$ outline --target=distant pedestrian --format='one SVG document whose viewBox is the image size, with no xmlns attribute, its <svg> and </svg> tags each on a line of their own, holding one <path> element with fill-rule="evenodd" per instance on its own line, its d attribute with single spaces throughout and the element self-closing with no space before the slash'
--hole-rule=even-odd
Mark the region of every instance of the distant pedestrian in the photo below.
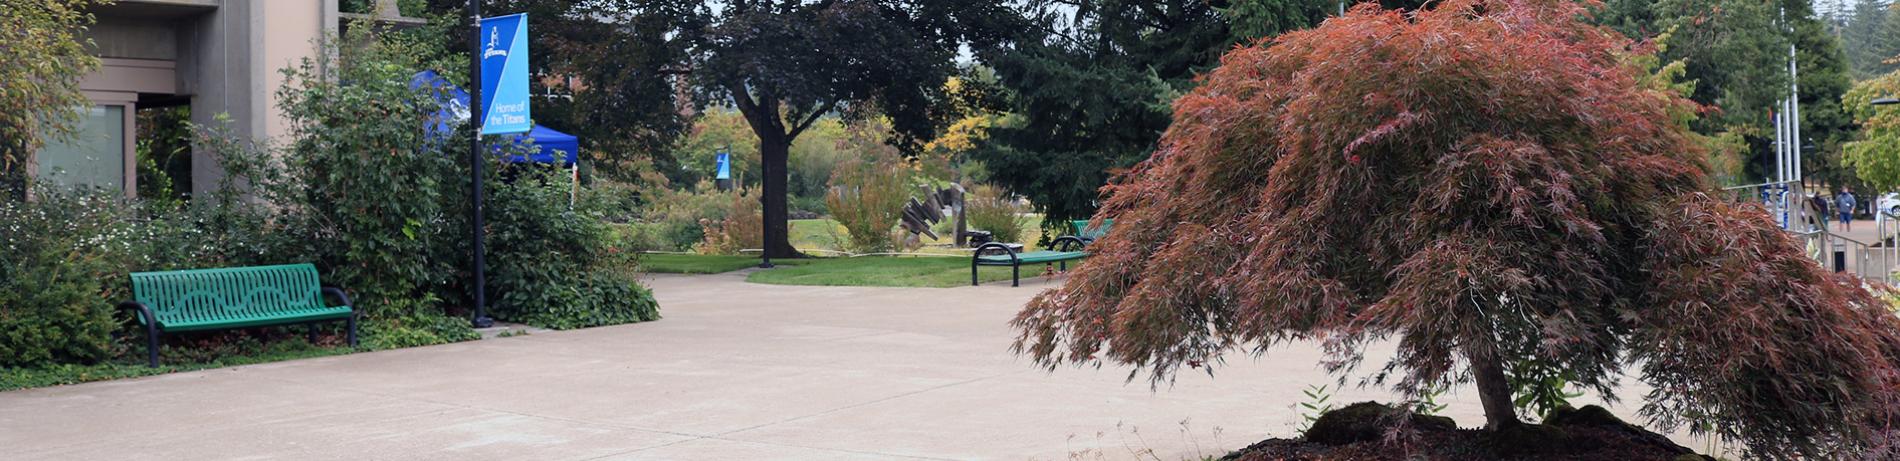
<svg viewBox="0 0 1900 461">
<path fill-rule="evenodd" d="M 1852 213 L 1857 207 L 1857 200 L 1850 188 L 1846 188 L 1836 197 L 1836 206 L 1839 212 L 1844 231 L 1851 231 Z"/>
</svg>

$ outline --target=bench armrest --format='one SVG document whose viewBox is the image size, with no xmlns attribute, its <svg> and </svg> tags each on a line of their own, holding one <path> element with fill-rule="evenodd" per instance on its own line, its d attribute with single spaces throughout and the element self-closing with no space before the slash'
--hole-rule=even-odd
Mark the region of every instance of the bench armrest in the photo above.
<svg viewBox="0 0 1900 461">
<path fill-rule="evenodd" d="M 1010 257 L 1013 264 L 1020 264 L 1020 259 L 1016 251 L 1004 244 L 995 242 L 991 242 L 980 245 L 973 252 L 973 260 L 982 257 L 984 251 L 992 248 L 1003 249 Z"/>
<path fill-rule="evenodd" d="M 322 293 L 332 295 L 338 298 L 342 306 L 346 306 L 354 309 L 355 307 L 347 293 L 341 287 L 325 286 L 322 289 Z"/>
<path fill-rule="evenodd" d="M 155 316 L 151 310 L 141 302 L 137 301 L 124 301 L 117 305 L 117 310 L 135 310 L 134 315 L 138 315 L 141 320 L 150 328 L 156 328 L 156 322 Z"/>
<path fill-rule="evenodd" d="M 1048 249 L 1055 251 L 1075 251 L 1080 250 L 1087 246 L 1088 242 L 1078 237 L 1072 236 L 1064 236 L 1054 239 Z"/>
</svg>

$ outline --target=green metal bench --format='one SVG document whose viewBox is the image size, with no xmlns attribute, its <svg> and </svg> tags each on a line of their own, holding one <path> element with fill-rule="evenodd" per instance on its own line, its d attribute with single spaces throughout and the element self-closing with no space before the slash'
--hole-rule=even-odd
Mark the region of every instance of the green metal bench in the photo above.
<svg viewBox="0 0 1900 461">
<path fill-rule="evenodd" d="M 308 325 L 310 338 L 314 343 L 316 336 L 315 323 L 337 321 L 347 322 L 347 341 L 352 346 L 356 346 L 356 317 L 348 296 L 341 288 L 321 286 L 315 266 L 306 264 L 134 273 L 130 275 L 134 299 L 120 303 L 118 308 L 133 310 L 147 333 L 148 365 L 157 368 L 160 336 L 165 333 L 298 324 Z M 324 300 L 324 294 L 334 295 L 341 305 L 329 306 Z"/>
<path fill-rule="evenodd" d="M 1072 220 L 1071 223 L 1076 232 L 1074 236 L 1081 240 L 1084 244 L 1093 243 L 1093 241 L 1107 234 L 1114 221 L 1112 218 L 1105 218 L 1100 226 L 1090 227 L 1090 220 Z"/>
<path fill-rule="evenodd" d="M 1073 236 L 1064 236 L 1056 239 L 1049 250 L 1022 252 L 1017 252 L 1007 245 L 1000 243 L 986 243 L 978 247 L 972 255 L 972 286 L 979 285 L 978 270 L 979 266 L 1010 266 L 1012 270 L 1012 287 L 1019 286 L 1021 264 L 1060 264 L 1060 270 L 1066 270 L 1066 261 L 1083 259 L 1089 255 L 1080 249 L 1086 244 L 1083 240 Z M 984 255 L 986 251 L 1001 249 L 1003 254 Z"/>
</svg>

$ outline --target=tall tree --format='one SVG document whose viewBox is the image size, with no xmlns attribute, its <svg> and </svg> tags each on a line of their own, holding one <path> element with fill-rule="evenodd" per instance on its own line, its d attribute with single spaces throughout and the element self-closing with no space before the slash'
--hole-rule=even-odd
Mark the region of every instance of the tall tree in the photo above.
<svg viewBox="0 0 1900 461">
<path fill-rule="evenodd" d="M 1222 53 L 1237 45 L 1314 24 L 1337 11 L 1337 2 L 1269 0 L 1204 1 L 1188 0 L 1032 0 L 1025 6 L 1042 36 L 1019 44 L 1005 52 L 981 57 L 994 68 L 1009 101 L 1010 121 L 990 129 L 990 138 L 971 155 L 989 166 L 992 180 L 1027 198 L 1046 216 L 1045 224 L 1090 216 L 1096 208 L 1096 190 L 1107 183 L 1113 169 L 1127 167 L 1146 156 L 1170 121 L 1167 106 L 1174 97 L 1195 86 L 1194 76 L 1213 67 Z"/>
<path fill-rule="evenodd" d="M 1846 53 L 1851 62 L 1855 78 L 1869 78 L 1883 74 L 1892 69 L 1882 62 L 1886 59 L 1892 57 L 1896 54 L 1894 37 L 1887 35 L 1885 31 L 1889 9 L 1887 3 L 1877 0 L 1859 0 L 1854 6 L 1839 32 Z"/>
<path fill-rule="evenodd" d="M 1843 144 L 1852 140 L 1858 130 L 1856 123 L 1842 105 L 1842 97 L 1853 85 L 1852 66 L 1839 38 L 1827 32 L 1825 24 L 1816 17 L 1803 20 L 1791 20 L 1793 43 L 1797 50 L 1798 79 L 1800 114 L 1800 133 L 1803 139 L 1803 173 L 1810 183 L 1831 185 L 1837 189 L 1844 186 L 1864 190 L 1862 181 L 1843 160 Z"/>
<path fill-rule="evenodd" d="M 1642 412 L 1668 428 L 1690 423 L 1744 443 L 1752 456 L 1830 458 L 1864 454 L 1900 416 L 1900 321 L 1854 277 L 1827 273 L 1756 206 L 1710 199 L 1697 148 L 1674 114 L 1693 107 L 1666 86 L 1646 85 L 1628 50 L 1640 48 L 1607 29 L 1580 23 L 1581 3 L 1565 0 L 1449 0 L 1417 15 L 1358 8 L 1346 18 L 1229 53 L 1199 88 L 1174 103 L 1175 120 L 1154 155 L 1112 185 L 1099 217 L 1116 219 L 1115 231 L 1090 246 L 1095 256 L 1062 286 L 1037 295 L 1013 322 L 1021 333 L 1015 348 L 1047 366 L 1110 360 L 1146 368 L 1161 382 L 1180 367 L 1212 364 L 1233 348 L 1261 353 L 1284 340 L 1322 340 L 1331 371 L 1349 372 L 1374 340 L 1396 339 L 1396 354 L 1372 378 L 1414 396 L 1450 385 L 1475 384 L 1490 430 L 1519 426 L 1512 383 L 1535 383 L 1544 372 L 1560 371 L 1572 382 L 1610 397 L 1627 362 L 1639 363 L 1641 379 L 1654 387 Z"/>
<path fill-rule="evenodd" d="M 85 10 L 92 0 L 40 0 L 6 5 L 0 12 L 0 56 L 10 56 L 7 64 L 0 66 L 0 196 L 11 199 L 25 198 L 30 175 L 28 159 L 49 140 L 71 135 L 80 115 L 74 108 L 90 105 L 79 89 L 80 79 L 98 65 L 98 60 L 88 50 L 88 42 L 78 36 L 94 19 Z"/>
<path fill-rule="evenodd" d="M 1883 191 L 1900 189 L 1900 112 L 1887 106 L 1874 106 L 1871 101 L 1900 95 L 1900 70 L 1858 83 L 1844 98 L 1844 103 L 1855 119 L 1864 129 L 1859 139 L 1845 143 L 1845 162 L 1853 167 L 1860 178 L 1873 187 L 1865 190 L 1879 190 Z"/>
<path fill-rule="evenodd" d="M 943 83 L 958 71 L 955 60 L 961 46 L 988 49 L 1004 42 L 1012 15 L 1002 1 L 928 0 L 736 0 L 706 4 L 678 22 L 680 33 L 694 44 L 689 58 L 692 77 L 703 96 L 715 101 L 729 101 L 743 114 L 759 140 L 765 255 L 779 258 L 801 256 L 788 240 L 787 187 L 787 159 L 791 144 L 824 115 L 838 111 L 850 117 L 877 114 L 890 118 L 896 144 L 913 150 L 949 119 L 943 107 Z"/>
<path fill-rule="evenodd" d="M 1609 26 L 1636 40 L 1665 39 L 1662 60 L 1685 62 L 1684 78 L 1695 85 L 1689 98 L 1702 105 L 1706 113 L 1692 125 L 1700 134 L 1741 136 L 1751 148 L 1750 175 L 1757 178 L 1771 176 L 1773 128 L 1768 116 L 1790 92 L 1789 47 L 1794 47 L 1800 74 L 1800 106 L 1804 144 L 1813 147 L 1804 158 L 1811 179 L 1834 183 L 1854 180 L 1841 166 L 1839 144 L 1852 134 L 1851 122 L 1840 108 L 1839 99 L 1850 83 L 1848 60 L 1841 43 L 1806 0 L 1611 0 L 1594 11 L 1594 22 Z"/>
</svg>

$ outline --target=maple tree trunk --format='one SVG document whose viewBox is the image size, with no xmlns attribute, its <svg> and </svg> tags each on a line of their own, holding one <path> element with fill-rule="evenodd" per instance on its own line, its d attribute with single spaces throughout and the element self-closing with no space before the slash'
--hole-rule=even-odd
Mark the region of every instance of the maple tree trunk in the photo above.
<svg viewBox="0 0 1900 461">
<path fill-rule="evenodd" d="M 789 222 L 787 193 L 789 149 L 791 142 L 782 135 L 760 134 L 760 147 L 762 174 L 761 180 L 762 184 L 760 197 L 763 225 L 762 234 L 763 250 L 766 256 L 772 258 L 801 258 L 805 256 L 797 251 L 789 242 Z"/>
<path fill-rule="evenodd" d="M 1487 421 L 1486 429 L 1494 431 L 1518 425 L 1509 382 L 1494 352 L 1473 347 L 1467 345 L 1465 352 L 1470 364 Z"/>
</svg>

